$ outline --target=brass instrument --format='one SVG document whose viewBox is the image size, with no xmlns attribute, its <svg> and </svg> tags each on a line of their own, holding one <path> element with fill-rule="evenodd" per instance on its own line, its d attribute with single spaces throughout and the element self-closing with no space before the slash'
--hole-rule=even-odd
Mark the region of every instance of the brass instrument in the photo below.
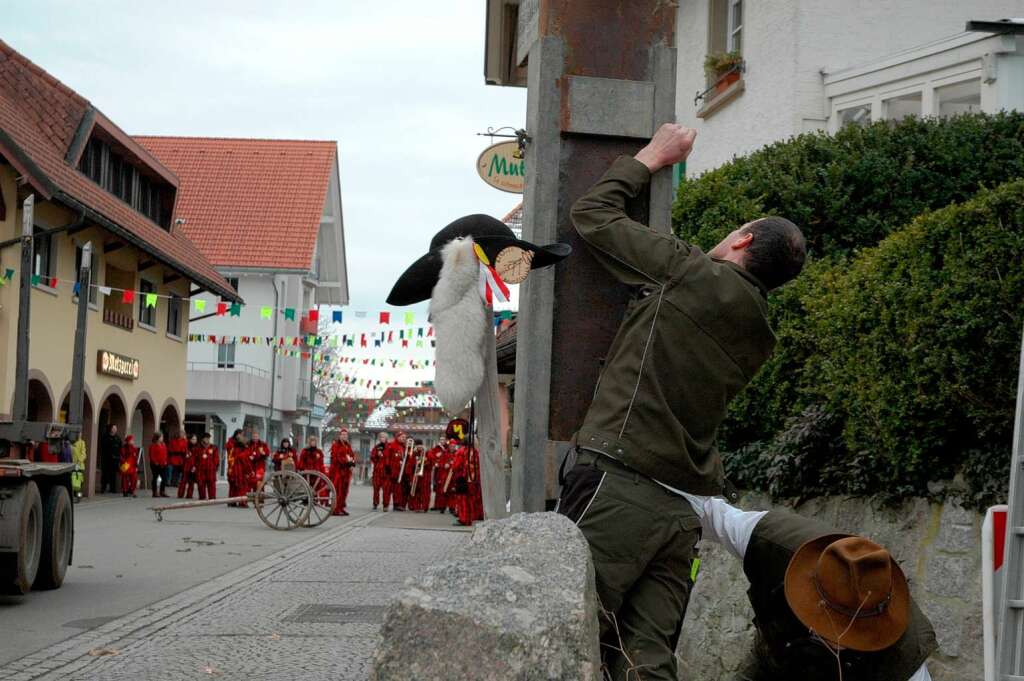
<svg viewBox="0 0 1024 681">
<path fill-rule="evenodd" d="M 414 443 L 412 439 L 407 437 L 406 444 L 401 465 L 399 472 L 398 480 L 401 481 L 404 471 L 405 466 L 409 456 L 412 452 L 414 447 Z"/>
<path fill-rule="evenodd" d="M 426 451 L 424 450 L 420 455 L 416 468 L 411 488 L 411 495 L 415 496 L 418 482 L 420 478 L 424 475 L 426 457 Z"/>
</svg>

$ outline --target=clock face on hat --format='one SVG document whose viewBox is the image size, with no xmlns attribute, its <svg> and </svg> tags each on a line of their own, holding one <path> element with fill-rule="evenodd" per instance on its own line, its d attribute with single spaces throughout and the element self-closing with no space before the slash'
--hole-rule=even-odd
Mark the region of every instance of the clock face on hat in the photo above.
<svg viewBox="0 0 1024 681">
<path fill-rule="evenodd" d="M 534 255 L 533 251 L 526 250 L 515 246 L 510 246 L 499 252 L 495 259 L 494 268 L 505 283 L 518 284 L 525 280 L 530 271 Z"/>
</svg>

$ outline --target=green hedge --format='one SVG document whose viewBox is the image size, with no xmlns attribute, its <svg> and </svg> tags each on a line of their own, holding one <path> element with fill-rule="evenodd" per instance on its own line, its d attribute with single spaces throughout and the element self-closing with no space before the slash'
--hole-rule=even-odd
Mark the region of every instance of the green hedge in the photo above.
<svg viewBox="0 0 1024 681">
<path fill-rule="evenodd" d="M 1006 497 L 1024 303 L 1024 179 L 979 194 L 970 201 L 923 215 L 848 263 L 812 268 L 806 279 L 789 291 L 786 309 L 803 321 L 781 325 L 791 337 L 780 364 L 764 378 L 790 383 L 773 394 L 793 394 L 791 405 L 767 402 L 757 389 L 744 398 L 751 413 L 770 412 L 784 423 L 773 438 L 740 446 L 725 458 L 728 471 L 741 485 L 769 490 L 780 496 L 829 493 L 884 494 L 895 498 L 940 492 L 933 482 L 954 479 L 973 505 L 982 506 Z"/>
<path fill-rule="evenodd" d="M 848 126 L 832 137 L 823 133 L 806 134 L 772 145 L 680 185 L 672 214 L 677 234 L 707 250 L 737 226 L 768 213 L 788 217 L 803 228 L 813 256 L 847 254 L 860 247 L 876 245 L 882 238 L 923 212 L 966 200 L 982 187 L 992 187 L 1012 178 L 1024 176 L 1024 113 L 982 114 L 943 119 L 908 118 L 897 124 L 879 123 L 866 127 Z"/>
</svg>

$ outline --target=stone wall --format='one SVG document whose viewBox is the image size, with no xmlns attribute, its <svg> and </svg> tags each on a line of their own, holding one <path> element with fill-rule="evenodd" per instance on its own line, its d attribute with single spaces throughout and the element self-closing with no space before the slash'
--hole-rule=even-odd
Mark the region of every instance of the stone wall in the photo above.
<svg viewBox="0 0 1024 681">
<path fill-rule="evenodd" d="M 810 500 L 795 509 L 798 513 L 814 517 L 847 532 L 861 534 L 887 547 L 905 570 L 915 599 L 933 623 L 940 648 L 927 664 L 934 681 L 980 681 L 983 677 L 981 583 L 981 516 L 950 501 L 940 505 L 921 499 L 910 500 L 895 508 L 888 508 L 871 499 L 822 498 Z M 691 599 L 678 650 L 681 678 L 708 681 L 729 681 L 746 654 L 753 636 L 752 611 L 746 597 L 747 584 L 740 562 L 718 546 L 704 541 L 701 545 L 702 570 Z M 746 495 L 740 505 L 748 509 L 780 508 L 762 495 Z"/>
</svg>

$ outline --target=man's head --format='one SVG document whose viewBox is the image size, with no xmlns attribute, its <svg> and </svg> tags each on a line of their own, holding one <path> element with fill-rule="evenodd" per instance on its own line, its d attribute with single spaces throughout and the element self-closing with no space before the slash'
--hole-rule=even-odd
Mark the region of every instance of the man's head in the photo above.
<svg viewBox="0 0 1024 681">
<path fill-rule="evenodd" d="M 257 430 L 253 430 L 251 434 L 251 441 L 254 442 L 259 442 L 260 440 L 260 432 Z"/>
<path fill-rule="evenodd" d="M 109 433 L 112 435 L 116 435 L 118 431 L 116 424 L 111 424 L 109 428 Z"/>
<path fill-rule="evenodd" d="M 402 432 L 398 432 L 396 435 L 396 441 L 400 444 L 405 445 L 407 437 L 406 433 Z"/>
<path fill-rule="evenodd" d="M 708 253 L 711 257 L 732 262 L 742 267 L 756 277 L 769 290 L 775 289 L 796 277 L 802 269 L 806 256 L 806 244 L 803 234 L 795 224 L 785 218 L 770 216 L 747 223 L 732 232 Z"/>
<path fill-rule="evenodd" d="M 315 436 L 309 436 L 307 439 L 307 446 L 310 448 L 316 448 L 317 446 L 317 437 Z"/>
<path fill-rule="evenodd" d="M 388 434 L 385 432 L 380 432 L 378 436 L 378 442 L 381 443 L 386 443 L 388 440 Z"/>
<path fill-rule="evenodd" d="M 202 434 L 202 440 L 203 444 L 208 444 L 210 443 L 212 439 L 212 435 L 210 433 L 206 432 Z"/>
<path fill-rule="evenodd" d="M 342 442 L 347 442 L 349 437 L 348 430 L 343 427 L 339 432 L 338 438 Z"/>
</svg>

